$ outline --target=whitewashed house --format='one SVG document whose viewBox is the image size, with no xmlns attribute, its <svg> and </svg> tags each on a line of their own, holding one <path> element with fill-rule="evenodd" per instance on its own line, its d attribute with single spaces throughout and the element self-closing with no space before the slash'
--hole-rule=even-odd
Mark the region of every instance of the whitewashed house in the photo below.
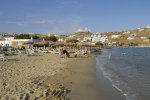
<svg viewBox="0 0 150 100">
<path fill-rule="evenodd" d="M 14 37 L 2 37 L 1 35 L 0 40 L 0 45 L 3 47 L 7 47 L 12 46 L 12 42 L 14 39 Z"/>
<path fill-rule="evenodd" d="M 47 34 L 48 37 L 53 36 L 51 34 Z"/>
<path fill-rule="evenodd" d="M 83 40 L 83 42 L 91 42 L 92 38 L 90 37 L 84 37 Z"/>
<path fill-rule="evenodd" d="M 81 38 L 77 38 L 77 39 L 80 43 L 81 39 Z"/>
<path fill-rule="evenodd" d="M 130 34 L 130 37 L 136 37 L 137 35 L 135 32 L 134 34 Z"/>
<path fill-rule="evenodd" d="M 112 35 L 111 38 L 114 39 L 119 38 L 121 36 L 119 35 Z"/>
<path fill-rule="evenodd" d="M 127 32 L 123 32 L 123 34 L 130 34 L 132 32 L 129 31 L 125 31 Z"/>
<path fill-rule="evenodd" d="M 74 35 L 69 35 L 69 38 L 73 38 L 77 36 L 73 34 Z"/>
<path fill-rule="evenodd" d="M 126 39 L 128 40 L 134 40 L 134 37 L 131 37 L 131 36 Z"/>
<path fill-rule="evenodd" d="M 139 37 L 142 39 L 147 39 L 147 37 Z"/>
<path fill-rule="evenodd" d="M 14 45 L 11 43 L 15 42 L 19 45 L 22 45 L 23 42 L 29 42 L 33 40 L 29 39 L 14 39 L 14 37 L 4 37 L 0 36 L 0 46 L 5 47 L 10 47 Z"/>
<path fill-rule="evenodd" d="M 104 43 L 104 42 L 108 41 L 108 39 L 106 35 L 96 34 L 95 35 L 91 35 L 92 40 L 91 38 L 92 42 L 97 43 L 95 42 L 100 42 Z"/>
<path fill-rule="evenodd" d="M 58 42 L 64 42 L 64 39 L 62 38 L 58 38 Z"/>
<path fill-rule="evenodd" d="M 104 36 L 105 37 L 101 37 L 100 39 L 100 43 L 101 41 L 103 43 L 108 41 L 108 38 Z"/>
</svg>

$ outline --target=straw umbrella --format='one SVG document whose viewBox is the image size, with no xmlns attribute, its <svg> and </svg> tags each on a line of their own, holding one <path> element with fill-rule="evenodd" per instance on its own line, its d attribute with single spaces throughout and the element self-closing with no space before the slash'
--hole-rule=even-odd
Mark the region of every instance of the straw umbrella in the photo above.
<svg viewBox="0 0 150 100">
<path fill-rule="evenodd" d="M 44 47 L 49 45 L 49 42 L 45 41 L 40 42 L 39 43 L 38 42 L 39 46 L 43 46 L 44 48 L 46 48 Z"/>
</svg>

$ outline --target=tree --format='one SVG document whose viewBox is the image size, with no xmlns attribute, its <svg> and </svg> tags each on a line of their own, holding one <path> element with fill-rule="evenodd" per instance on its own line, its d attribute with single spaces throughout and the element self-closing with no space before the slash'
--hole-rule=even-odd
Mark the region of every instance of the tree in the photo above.
<svg viewBox="0 0 150 100">
<path fill-rule="evenodd" d="M 50 41 L 57 42 L 58 39 L 56 38 L 58 37 L 52 36 L 48 37 L 45 37 L 45 40 Z"/>
<path fill-rule="evenodd" d="M 119 46 L 124 46 L 124 43 L 118 43 Z"/>
<path fill-rule="evenodd" d="M 75 43 L 80 42 L 76 39 L 70 39 L 65 42 L 69 43 Z"/>
<path fill-rule="evenodd" d="M 20 35 L 16 35 L 16 39 L 30 39 L 30 35 L 28 34 L 18 34 Z"/>
<path fill-rule="evenodd" d="M 40 39 L 40 37 L 36 35 L 32 35 L 32 38 L 35 39 Z"/>
<path fill-rule="evenodd" d="M 99 41 L 100 42 L 96 42 L 95 45 L 98 46 L 103 47 L 105 45 Z"/>
<path fill-rule="evenodd" d="M 138 44 L 136 43 L 135 43 L 132 42 L 127 45 L 131 46 L 138 46 Z"/>
</svg>

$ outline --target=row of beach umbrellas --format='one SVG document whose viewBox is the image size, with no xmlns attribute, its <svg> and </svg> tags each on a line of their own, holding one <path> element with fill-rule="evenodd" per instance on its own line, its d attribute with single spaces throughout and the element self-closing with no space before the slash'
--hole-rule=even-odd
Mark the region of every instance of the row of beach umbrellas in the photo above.
<svg viewBox="0 0 150 100">
<path fill-rule="evenodd" d="M 50 46 L 48 45 L 57 46 L 65 46 L 63 45 L 68 46 L 95 46 L 95 45 L 88 43 L 71 43 L 57 42 L 53 42 L 49 41 L 51 42 L 47 41 L 43 41 L 39 42 L 27 42 L 23 44 L 32 44 L 34 46 Z"/>
</svg>

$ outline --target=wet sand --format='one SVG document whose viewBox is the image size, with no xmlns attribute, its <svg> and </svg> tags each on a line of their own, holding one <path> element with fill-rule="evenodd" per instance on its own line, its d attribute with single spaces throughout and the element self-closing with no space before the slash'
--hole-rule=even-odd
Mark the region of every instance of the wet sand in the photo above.
<svg viewBox="0 0 150 100">
<path fill-rule="evenodd" d="M 73 59 L 70 62 L 68 66 L 69 66 L 71 74 L 66 78 L 68 80 L 68 84 L 67 85 L 71 90 L 71 100 L 126 100 L 125 96 L 122 93 L 112 86 L 112 84 L 103 76 L 101 71 L 97 71 L 95 59 L 95 58 L 92 54 L 92 56 L 87 58 L 85 57 L 84 59 L 81 57 Z"/>
<path fill-rule="evenodd" d="M 101 91 L 102 95 L 101 94 L 102 100 L 127 100 L 123 94 L 118 90 L 114 87 L 113 87 L 111 83 L 108 79 L 104 77 L 101 70 L 96 68 L 97 72 L 96 70 L 97 78 L 97 83 L 96 81 L 97 85 L 97 88 Z"/>
<path fill-rule="evenodd" d="M 93 57 L 80 57 L 73 59 L 73 61 L 70 61 L 70 69 L 71 75 L 66 78 L 70 84 L 67 85 L 70 87 L 71 91 L 71 100 L 101 100 L 101 94 L 96 86 L 96 81 L 95 66 L 94 68 L 95 64 L 95 61 Z"/>
</svg>

